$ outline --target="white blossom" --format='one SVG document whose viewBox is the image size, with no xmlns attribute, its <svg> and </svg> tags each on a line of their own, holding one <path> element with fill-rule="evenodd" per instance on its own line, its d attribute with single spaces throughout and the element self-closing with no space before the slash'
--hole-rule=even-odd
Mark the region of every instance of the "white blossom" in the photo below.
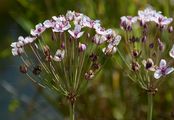
<svg viewBox="0 0 174 120">
<path fill-rule="evenodd" d="M 45 30 L 46 29 L 43 25 L 43 24 L 40 23 L 36 25 L 34 30 L 33 28 L 30 33 L 31 33 L 32 36 L 37 36 L 41 35 L 41 32 L 42 34 Z"/>
<path fill-rule="evenodd" d="M 50 28 L 54 27 L 55 24 L 56 23 L 51 20 L 45 20 L 43 24 L 45 28 Z"/>
<path fill-rule="evenodd" d="M 75 16 L 75 12 L 73 11 L 67 11 L 66 15 L 66 19 L 70 21 L 74 19 Z"/>
<path fill-rule="evenodd" d="M 107 39 L 106 37 L 98 34 L 94 34 L 96 35 L 93 37 L 93 42 L 97 44 L 101 44 L 105 42 Z"/>
<path fill-rule="evenodd" d="M 154 78 L 158 79 L 163 76 L 167 75 L 174 71 L 174 68 L 172 67 L 168 67 L 166 61 L 167 60 L 161 59 L 159 67 L 157 68 L 154 74 Z"/>
<path fill-rule="evenodd" d="M 75 25 L 75 27 L 73 31 L 69 30 L 68 31 L 72 37 L 74 37 L 76 39 L 80 38 L 83 34 L 85 32 L 81 32 L 81 26 L 79 25 Z"/>
</svg>

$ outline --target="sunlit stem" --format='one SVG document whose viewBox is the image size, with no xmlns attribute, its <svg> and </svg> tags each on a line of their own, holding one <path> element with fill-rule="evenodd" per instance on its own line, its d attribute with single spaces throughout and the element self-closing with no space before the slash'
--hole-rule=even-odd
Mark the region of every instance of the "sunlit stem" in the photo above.
<svg viewBox="0 0 174 120">
<path fill-rule="evenodd" d="M 153 94 L 152 93 L 148 93 L 148 107 L 147 120 L 152 120 L 153 106 Z"/>
<path fill-rule="evenodd" d="M 70 120 L 75 120 L 75 104 L 70 102 L 69 106 L 70 112 Z"/>
<path fill-rule="evenodd" d="M 47 73 L 49 73 L 49 71 L 42 62 L 36 52 L 32 46 L 31 44 L 30 46 L 34 54 L 38 60 L 39 62 L 40 63 Z"/>
</svg>

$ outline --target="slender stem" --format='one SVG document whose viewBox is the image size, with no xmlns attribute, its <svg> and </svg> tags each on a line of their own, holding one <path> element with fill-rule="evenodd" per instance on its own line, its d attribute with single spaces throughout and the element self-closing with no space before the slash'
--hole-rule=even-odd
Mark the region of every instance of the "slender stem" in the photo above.
<svg viewBox="0 0 174 120">
<path fill-rule="evenodd" d="M 75 104 L 70 102 L 69 106 L 70 108 L 70 120 L 75 120 Z"/>
<path fill-rule="evenodd" d="M 152 116 L 153 108 L 153 94 L 152 93 L 148 93 L 148 107 L 147 120 L 152 120 Z"/>
</svg>

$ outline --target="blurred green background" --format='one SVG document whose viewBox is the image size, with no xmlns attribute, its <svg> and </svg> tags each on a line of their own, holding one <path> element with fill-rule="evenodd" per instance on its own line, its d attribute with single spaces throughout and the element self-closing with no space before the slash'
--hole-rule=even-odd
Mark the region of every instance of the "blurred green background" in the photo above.
<svg viewBox="0 0 174 120">
<path fill-rule="evenodd" d="M 31 82 L 26 77 L 19 73 L 18 69 L 19 61 L 17 58 L 12 56 L 10 46 L 11 42 L 16 41 L 19 35 L 25 35 L 29 34 L 30 30 L 36 24 L 50 18 L 55 15 L 65 14 L 67 10 L 73 10 L 84 13 L 94 19 L 100 19 L 106 28 L 110 27 L 119 31 L 120 31 L 119 27 L 120 17 L 126 15 L 137 15 L 137 11 L 150 5 L 155 9 L 163 12 L 166 16 L 174 17 L 174 0 L 0 0 L 0 54 L 0 120 L 60 120 L 67 119 L 69 110 L 65 99 L 58 95 L 50 93 L 50 91 L 41 89 L 33 86 Z M 147 101 L 146 92 L 139 87 L 125 76 L 124 70 L 124 64 L 120 63 L 120 59 L 117 54 L 115 57 L 110 60 L 95 80 L 90 81 L 88 89 L 78 100 L 78 104 L 76 108 L 76 115 L 79 120 L 146 120 Z M 165 81 L 154 98 L 154 107 L 153 120 L 174 120 L 174 80 L 171 76 L 171 79 Z M 123 68 L 119 67 L 121 65 Z"/>
</svg>

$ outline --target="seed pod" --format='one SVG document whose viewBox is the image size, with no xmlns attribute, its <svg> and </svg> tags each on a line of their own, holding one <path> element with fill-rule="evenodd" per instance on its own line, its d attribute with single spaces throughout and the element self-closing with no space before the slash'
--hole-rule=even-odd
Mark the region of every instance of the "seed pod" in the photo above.
<svg viewBox="0 0 174 120">
<path fill-rule="evenodd" d="M 89 57 L 91 61 L 95 62 L 97 59 L 98 58 L 97 55 L 96 56 L 93 52 Z"/>
<path fill-rule="evenodd" d="M 138 71 L 140 68 L 140 66 L 138 62 L 132 62 L 131 66 L 133 71 Z"/>
<path fill-rule="evenodd" d="M 27 66 L 25 65 L 21 65 L 19 68 L 21 73 L 26 74 L 28 70 Z"/>
<path fill-rule="evenodd" d="M 85 73 L 85 79 L 87 80 L 91 80 L 94 76 L 94 72 L 91 70 Z"/>
<path fill-rule="evenodd" d="M 100 68 L 100 65 L 98 63 L 94 63 L 93 62 L 92 67 L 94 71 Z"/>
<path fill-rule="evenodd" d="M 65 49 L 65 45 L 64 41 L 61 45 L 61 48 L 64 49 Z"/>
<path fill-rule="evenodd" d="M 32 72 L 33 72 L 34 75 L 39 75 L 41 72 L 41 66 L 37 65 L 39 66 L 35 66 Z"/>
<path fill-rule="evenodd" d="M 132 56 L 136 58 L 140 56 L 141 52 L 137 51 L 138 50 L 133 50 L 132 52 Z"/>
<path fill-rule="evenodd" d="M 43 47 L 45 56 L 50 56 L 50 49 L 48 45 L 47 45 Z"/>
</svg>

